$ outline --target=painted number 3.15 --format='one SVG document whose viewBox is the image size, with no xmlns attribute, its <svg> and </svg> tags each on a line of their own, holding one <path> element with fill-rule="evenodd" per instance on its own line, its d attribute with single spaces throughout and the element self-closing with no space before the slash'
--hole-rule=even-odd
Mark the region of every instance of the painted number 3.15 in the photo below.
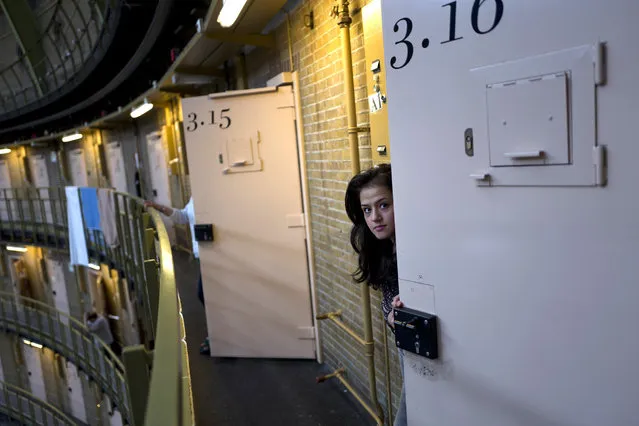
<svg viewBox="0 0 639 426">
<path fill-rule="evenodd" d="M 475 33 L 482 35 L 488 34 L 496 28 L 500 23 L 502 19 L 504 10 L 504 5 L 503 0 L 474 0 L 471 12 L 471 25 Z M 410 63 L 414 54 L 414 44 L 409 39 L 413 30 L 413 21 L 409 17 L 405 17 L 398 20 L 394 25 L 393 32 L 397 33 L 403 30 L 403 37 L 394 43 L 396 45 L 403 45 L 405 52 L 404 60 L 400 63 L 397 56 L 391 57 L 390 62 L 391 67 L 395 69 L 402 69 Z M 440 42 L 440 44 L 445 44 L 463 39 L 463 37 L 457 35 L 457 0 L 443 5 L 442 8 L 449 8 L 449 15 L 448 38 Z M 481 28 L 479 22 L 479 17 L 482 7 L 487 1 L 493 2 L 495 6 L 494 15 L 491 24 L 485 28 Z M 422 39 L 421 44 L 422 48 L 426 48 L 430 45 L 430 41 L 427 37 Z"/>
<path fill-rule="evenodd" d="M 198 121 L 198 115 L 194 112 L 188 113 L 187 116 L 188 120 L 186 120 L 187 124 L 186 129 L 189 132 L 194 132 L 200 127 L 207 125 L 218 125 L 222 129 L 228 129 L 231 125 L 231 118 L 226 114 L 230 112 L 230 108 L 224 108 L 219 113 L 219 123 L 216 119 L 216 110 L 209 111 L 210 115 L 210 120 L 206 121 L 202 120 Z"/>
</svg>

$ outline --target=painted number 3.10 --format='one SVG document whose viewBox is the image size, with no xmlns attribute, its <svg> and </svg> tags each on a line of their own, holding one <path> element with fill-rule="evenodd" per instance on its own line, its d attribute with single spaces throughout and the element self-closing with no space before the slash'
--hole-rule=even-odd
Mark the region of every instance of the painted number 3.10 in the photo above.
<svg viewBox="0 0 639 426">
<path fill-rule="evenodd" d="M 503 0 L 474 0 L 471 12 L 471 25 L 475 33 L 482 35 L 488 34 L 496 28 L 500 23 L 502 19 L 504 10 L 504 5 Z M 396 56 L 391 57 L 390 62 L 391 67 L 395 69 L 401 69 L 407 66 L 411 62 L 414 52 L 414 46 L 413 42 L 409 40 L 413 30 L 413 22 L 409 17 L 405 17 L 398 20 L 394 25 L 393 32 L 398 33 L 401 29 L 404 36 L 393 44 L 398 45 L 403 45 L 405 49 L 405 54 L 403 62 Z M 457 0 L 443 5 L 442 8 L 449 8 L 449 15 L 448 38 L 440 42 L 440 44 L 445 44 L 463 39 L 457 32 Z M 495 5 L 492 23 L 484 28 L 480 27 L 479 18 L 482 7 L 487 2 L 491 2 Z M 427 48 L 430 44 L 429 38 L 423 38 L 421 42 L 422 48 Z"/>
</svg>

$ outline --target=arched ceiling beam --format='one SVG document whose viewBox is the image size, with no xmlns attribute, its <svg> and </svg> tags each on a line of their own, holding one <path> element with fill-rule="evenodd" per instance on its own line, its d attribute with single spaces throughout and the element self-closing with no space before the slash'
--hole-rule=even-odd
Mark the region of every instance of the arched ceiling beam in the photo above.
<svg viewBox="0 0 639 426">
<path fill-rule="evenodd" d="M 41 34 L 36 17 L 27 1 L 28 0 L 0 0 L 0 5 L 14 34 L 18 44 L 24 55 L 27 68 L 33 84 L 39 96 L 43 96 L 43 87 L 45 80 L 46 69 L 45 54 L 42 44 L 40 42 Z"/>
</svg>

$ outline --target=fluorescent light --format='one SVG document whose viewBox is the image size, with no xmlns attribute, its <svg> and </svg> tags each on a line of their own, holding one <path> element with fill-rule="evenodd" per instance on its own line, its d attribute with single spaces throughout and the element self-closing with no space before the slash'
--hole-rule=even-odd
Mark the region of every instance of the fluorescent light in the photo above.
<svg viewBox="0 0 639 426">
<path fill-rule="evenodd" d="M 225 0 L 219 15 L 217 21 L 222 27 L 230 27 L 234 24 L 244 7 L 248 0 Z"/>
<path fill-rule="evenodd" d="M 70 134 L 62 137 L 62 142 L 69 142 L 81 139 L 83 138 L 83 135 L 80 133 L 76 133 Z"/>
<path fill-rule="evenodd" d="M 101 270 L 100 266 L 92 263 L 89 263 L 88 266 L 89 268 L 99 271 Z"/>
<path fill-rule="evenodd" d="M 8 154 L 13 151 L 9 148 L 0 148 L 0 155 L 7 154 Z"/>
<path fill-rule="evenodd" d="M 27 344 L 27 345 L 40 349 L 44 346 L 38 343 L 33 342 L 26 339 L 23 339 L 23 343 Z"/>
<path fill-rule="evenodd" d="M 8 246 L 6 247 L 8 251 L 20 252 L 22 253 L 27 252 L 27 248 L 25 247 L 12 246 Z"/>
<path fill-rule="evenodd" d="M 145 102 L 141 105 L 133 109 L 130 114 L 131 118 L 137 118 L 141 116 L 152 109 L 153 108 L 153 104 L 148 102 L 145 100 Z"/>
</svg>

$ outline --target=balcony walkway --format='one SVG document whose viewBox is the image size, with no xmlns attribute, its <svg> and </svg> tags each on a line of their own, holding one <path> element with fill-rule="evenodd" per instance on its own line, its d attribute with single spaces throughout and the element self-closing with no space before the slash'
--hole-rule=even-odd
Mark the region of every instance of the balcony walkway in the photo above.
<svg viewBox="0 0 639 426">
<path fill-rule="evenodd" d="M 206 335 L 206 323 L 203 307 L 197 297 L 197 282 L 199 265 L 196 260 L 190 261 L 188 255 L 180 252 L 174 254 L 176 278 L 182 304 L 188 342 L 196 425 L 226 426 L 359 426 L 372 424 L 370 417 L 355 401 L 337 381 L 328 381 L 320 385 L 315 383 L 315 377 L 328 373 L 315 361 L 231 359 L 216 359 L 199 354 L 199 346 Z"/>
</svg>

